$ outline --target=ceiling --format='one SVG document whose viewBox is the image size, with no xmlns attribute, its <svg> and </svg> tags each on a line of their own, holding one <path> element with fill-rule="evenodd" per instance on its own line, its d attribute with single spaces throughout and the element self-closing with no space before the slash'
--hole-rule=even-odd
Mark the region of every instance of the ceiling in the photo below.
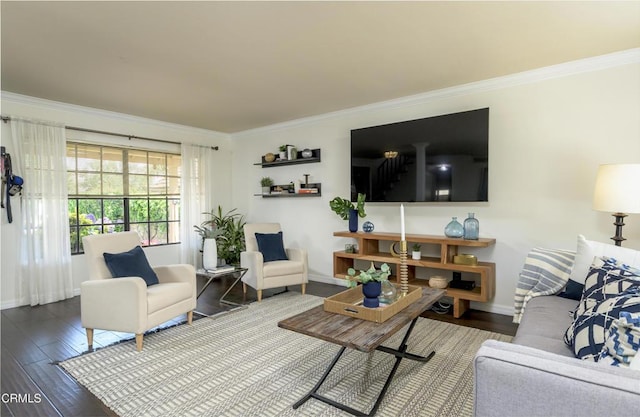
<svg viewBox="0 0 640 417">
<path fill-rule="evenodd" d="M 640 46 L 640 1 L 562 2 L 146 2 L 1 2 L 1 88 L 5 91 L 229 133 L 416 94 Z"/>
</svg>

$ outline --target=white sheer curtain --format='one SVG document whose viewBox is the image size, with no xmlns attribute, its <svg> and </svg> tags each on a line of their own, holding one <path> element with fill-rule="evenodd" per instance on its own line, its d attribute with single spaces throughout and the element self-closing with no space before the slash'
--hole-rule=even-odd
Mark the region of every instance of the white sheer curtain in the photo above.
<svg viewBox="0 0 640 417">
<path fill-rule="evenodd" d="M 12 156 L 13 173 L 23 177 L 24 181 L 20 220 L 21 232 L 16 243 L 20 249 L 20 258 L 19 263 L 20 299 L 28 301 L 32 306 L 49 303 L 73 297 L 73 285 L 70 250 L 70 234 L 68 218 L 67 197 L 66 147 L 64 126 L 48 124 L 12 118 L 11 122 L 12 138 L 14 149 Z"/>
<path fill-rule="evenodd" d="M 181 262 L 191 264 L 197 267 L 201 267 L 202 259 L 200 251 L 202 243 L 201 237 L 195 231 L 193 225 L 199 225 L 209 217 L 202 213 L 209 212 L 214 208 L 213 186 L 214 182 L 214 165 L 215 151 L 209 147 L 187 144 L 182 144 L 181 151 L 182 162 L 181 183 Z"/>
</svg>

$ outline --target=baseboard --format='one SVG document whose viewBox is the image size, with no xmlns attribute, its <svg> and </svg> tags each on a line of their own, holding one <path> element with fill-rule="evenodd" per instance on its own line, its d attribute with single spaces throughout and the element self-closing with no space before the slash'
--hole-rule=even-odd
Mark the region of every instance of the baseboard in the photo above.
<svg viewBox="0 0 640 417">
<path fill-rule="evenodd" d="M 28 300 L 23 300 L 13 299 L 15 300 L 10 300 L 2 301 L 0 304 L 0 310 L 4 310 L 23 306 L 26 306 L 30 304 Z M 80 288 L 77 288 L 73 290 L 74 297 L 80 295 Z"/>
<path fill-rule="evenodd" d="M 346 287 L 346 280 L 320 275 L 310 274 L 308 275 L 309 281 L 311 281 L 318 282 Z"/>
<path fill-rule="evenodd" d="M 514 306 L 508 306 L 492 304 L 485 303 L 471 302 L 471 308 L 475 310 L 483 311 L 491 313 L 512 316 L 514 315 Z"/>
</svg>

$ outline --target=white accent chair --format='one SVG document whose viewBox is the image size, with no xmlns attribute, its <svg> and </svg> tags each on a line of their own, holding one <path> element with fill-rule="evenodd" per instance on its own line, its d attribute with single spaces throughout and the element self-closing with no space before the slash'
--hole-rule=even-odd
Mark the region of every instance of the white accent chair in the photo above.
<svg viewBox="0 0 640 417">
<path fill-rule="evenodd" d="M 81 323 L 86 330 L 89 347 L 93 345 L 93 329 L 110 330 L 135 334 L 137 352 L 142 350 L 144 332 L 182 314 L 187 313 L 187 322 L 191 324 L 196 303 L 196 274 L 193 265 L 180 264 L 152 267 L 157 275 L 159 283 L 148 287 L 143 278 L 135 276 L 118 278 L 113 278 L 103 257 L 104 253 L 120 253 L 128 251 L 141 244 L 138 232 L 127 232 L 93 235 L 83 237 L 85 258 L 89 267 L 89 280 L 81 283 Z"/>
<path fill-rule="evenodd" d="M 266 233 L 271 234 L 281 232 L 281 227 L 279 223 L 256 223 L 244 225 L 246 251 L 242 252 L 240 257 L 241 267 L 249 269 L 242 279 L 244 293 L 246 294 L 248 285 L 256 290 L 258 301 L 262 300 L 262 290 L 267 289 L 292 285 L 301 285 L 301 291 L 304 295 L 308 279 L 308 257 L 306 249 L 292 248 L 285 248 L 288 259 L 268 262 L 264 262 L 262 254 L 259 250 L 255 233 Z"/>
</svg>

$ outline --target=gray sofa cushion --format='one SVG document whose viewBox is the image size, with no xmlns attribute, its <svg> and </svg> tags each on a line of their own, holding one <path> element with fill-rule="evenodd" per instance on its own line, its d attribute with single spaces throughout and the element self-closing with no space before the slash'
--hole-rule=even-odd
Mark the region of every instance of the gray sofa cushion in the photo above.
<svg viewBox="0 0 640 417">
<path fill-rule="evenodd" d="M 564 343 L 563 338 L 565 332 L 572 322 L 572 312 L 577 307 L 578 301 L 555 296 L 539 296 L 531 299 L 528 303 L 515 337 L 514 336 L 513 343 L 531 347 L 558 354 L 565 356 L 574 357 L 573 353 L 569 347 Z"/>
</svg>

